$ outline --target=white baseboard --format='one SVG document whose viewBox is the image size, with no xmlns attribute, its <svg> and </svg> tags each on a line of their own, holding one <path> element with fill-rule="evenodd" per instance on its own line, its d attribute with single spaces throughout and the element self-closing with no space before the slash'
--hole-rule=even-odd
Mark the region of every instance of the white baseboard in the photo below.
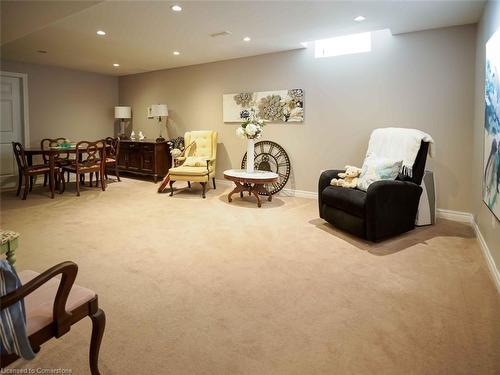
<svg viewBox="0 0 500 375">
<path fill-rule="evenodd" d="M 491 254 L 491 252 L 477 224 L 475 220 L 473 220 L 472 225 L 473 229 L 474 229 L 481 248 L 484 257 L 491 275 L 496 286 L 498 292 L 500 293 L 500 272 Z"/>
<path fill-rule="evenodd" d="M 473 222 L 474 224 L 474 218 L 472 214 L 467 212 L 449 210 L 445 209 L 441 209 L 439 208 L 437 209 L 436 210 L 436 214 L 438 218 L 441 218 L 454 221 L 472 224 Z"/>
<path fill-rule="evenodd" d="M 498 293 L 500 293 L 500 273 L 498 268 L 491 254 L 491 252 L 475 220 L 473 215 L 471 213 L 465 212 L 442 209 L 437 209 L 437 217 L 450 220 L 469 224 L 473 227 L 488 268 L 494 283 L 497 289 Z"/>
<path fill-rule="evenodd" d="M 231 181 L 223 179 L 216 179 L 216 185 L 229 186 L 234 186 L 234 185 Z"/>
<path fill-rule="evenodd" d="M 284 189 L 278 193 L 278 195 L 283 196 L 297 197 L 311 199 L 317 199 L 318 195 L 317 192 L 305 191 L 301 190 L 289 189 Z"/>
</svg>

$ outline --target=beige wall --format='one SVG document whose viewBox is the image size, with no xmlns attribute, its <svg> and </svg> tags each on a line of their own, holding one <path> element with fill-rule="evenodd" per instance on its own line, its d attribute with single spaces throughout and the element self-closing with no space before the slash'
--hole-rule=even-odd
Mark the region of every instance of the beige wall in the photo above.
<svg viewBox="0 0 500 375">
<path fill-rule="evenodd" d="M 475 97 L 475 110 L 473 134 L 474 144 L 472 177 L 473 185 L 473 211 L 478 225 L 489 248 L 498 269 L 500 264 L 500 223 L 491 212 L 482 200 L 482 187 L 484 132 L 484 96 L 485 64 L 485 45 L 488 40 L 496 30 L 500 29 L 500 2 L 496 1 L 491 1 L 486 4 L 483 16 L 478 28 L 476 55 L 476 74 Z"/>
<path fill-rule="evenodd" d="M 474 59 L 476 28 L 471 25 L 392 36 L 388 31 L 374 32 L 373 49 L 371 53 L 320 59 L 313 59 L 313 48 L 120 77 L 120 103 L 133 106 L 133 129 L 140 130 L 153 139 L 158 133 L 156 121 L 146 119 L 146 106 L 155 103 L 167 103 L 171 114 L 169 130 L 171 136 L 182 135 L 185 131 L 195 129 L 216 129 L 219 133 L 218 168 L 217 177 L 221 178 L 224 169 L 238 167 L 245 150 L 245 143 L 235 136 L 236 125 L 224 124 L 222 120 L 222 94 L 250 90 L 261 91 L 296 87 L 305 89 L 305 121 L 301 124 L 271 124 L 265 128 L 264 139 L 274 140 L 284 147 L 291 158 L 293 174 L 287 187 L 300 190 L 315 191 L 320 170 L 352 164 L 361 166 L 371 130 L 378 127 L 395 126 L 419 128 L 433 135 L 437 144 L 437 157 L 427 165 L 436 173 L 438 192 L 438 206 L 442 208 L 471 211 L 470 178 L 467 172 L 472 167 L 471 126 L 473 115 Z"/>
<path fill-rule="evenodd" d="M 30 141 L 32 145 L 39 145 L 42 138 L 66 137 L 72 140 L 95 140 L 114 134 L 114 114 L 113 107 L 118 104 L 118 78 L 104 75 L 84 72 L 56 67 L 7 61 L 1 61 L 1 70 L 28 74 L 29 107 Z"/>
</svg>

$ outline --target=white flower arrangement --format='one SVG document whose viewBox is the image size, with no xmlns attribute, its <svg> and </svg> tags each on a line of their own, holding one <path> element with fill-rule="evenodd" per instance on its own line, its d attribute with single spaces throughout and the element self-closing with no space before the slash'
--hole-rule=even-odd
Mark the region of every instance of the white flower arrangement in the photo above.
<svg viewBox="0 0 500 375">
<path fill-rule="evenodd" d="M 237 136 L 243 139 L 259 139 L 262 134 L 264 125 L 265 125 L 264 121 L 259 118 L 254 109 L 245 110 L 239 115 L 245 120 L 236 130 Z"/>
</svg>

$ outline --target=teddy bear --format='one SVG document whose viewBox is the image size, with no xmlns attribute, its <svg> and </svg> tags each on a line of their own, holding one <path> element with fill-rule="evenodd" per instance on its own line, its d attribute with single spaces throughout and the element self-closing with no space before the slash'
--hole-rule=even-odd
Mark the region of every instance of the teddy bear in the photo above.
<svg viewBox="0 0 500 375">
<path fill-rule="evenodd" d="M 345 173 L 342 172 L 338 174 L 339 179 L 335 178 L 331 179 L 330 185 L 343 187 L 350 188 L 355 188 L 357 185 L 358 177 L 361 173 L 361 169 L 354 166 L 345 165 L 345 169 L 346 169 Z"/>
</svg>

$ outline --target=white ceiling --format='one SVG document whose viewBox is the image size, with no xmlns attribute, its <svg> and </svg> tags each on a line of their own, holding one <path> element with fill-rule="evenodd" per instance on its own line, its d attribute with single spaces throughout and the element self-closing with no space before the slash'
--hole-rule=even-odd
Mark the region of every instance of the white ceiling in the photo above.
<svg viewBox="0 0 500 375">
<path fill-rule="evenodd" d="M 389 28 L 393 34 L 479 22 L 485 1 L 453 1 L 187 1 L 47 1 L 1 2 L 1 20 L 2 24 L 1 51 L 3 59 L 45 64 L 115 75 L 122 75 L 210 62 L 301 48 L 301 42 L 358 32 Z M 231 35 L 214 38 L 208 34 L 229 30 Z M 169 7 L 179 3 L 183 8 L 183 12 L 173 12 Z M 353 18 L 359 15 L 366 16 L 365 22 L 354 22 Z M 100 28 L 108 34 L 102 38 L 95 34 Z M 242 42 L 245 36 L 251 36 L 251 43 Z M 174 49 L 182 53 L 178 56 L 173 55 Z M 111 65 L 116 62 L 121 65 L 118 69 Z M 47 50 L 45 55 L 36 50 Z"/>
</svg>

